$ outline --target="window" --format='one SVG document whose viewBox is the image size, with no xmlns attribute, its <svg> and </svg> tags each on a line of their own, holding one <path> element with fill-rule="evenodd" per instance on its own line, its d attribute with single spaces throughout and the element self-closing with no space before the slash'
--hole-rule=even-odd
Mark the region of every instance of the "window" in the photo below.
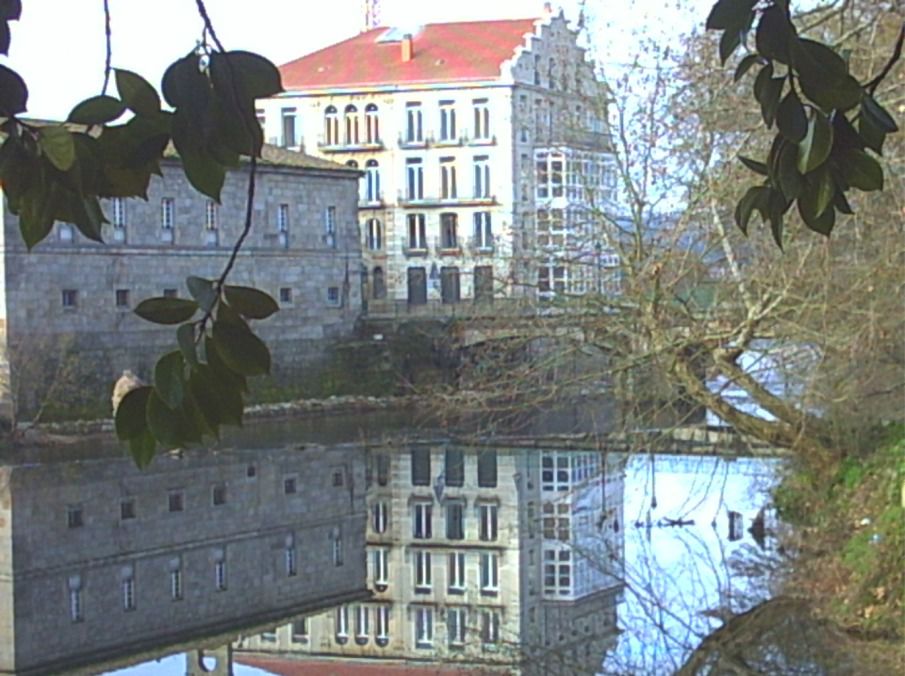
<svg viewBox="0 0 905 676">
<path fill-rule="evenodd" d="M 457 182 L 455 162 L 454 158 L 450 157 L 440 158 L 441 186 L 441 199 L 457 199 Z"/>
<path fill-rule="evenodd" d="M 131 498 L 121 500 L 120 507 L 120 517 L 122 521 L 134 519 L 136 517 L 135 500 Z"/>
<path fill-rule="evenodd" d="M 479 140 L 487 140 L 491 138 L 490 131 L 490 113 L 487 99 L 477 99 L 473 101 L 474 127 L 474 139 Z"/>
<path fill-rule="evenodd" d="M 271 643 L 275 643 L 277 640 L 276 628 L 268 630 L 261 633 L 260 636 L 262 642 Z"/>
<path fill-rule="evenodd" d="M 220 560 L 215 562 L 215 589 L 218 591 L 225 591 L 227 588 L 227 573 L 225 560 Z"/>
<path fill-rule="evenodd" d="M 564 542 L 568 542 L 570 538 L 570 521 L 571 511 L 568 503 L 560 503 L 544 502 L 543 507 L 543 515 L 542 519 L 543 537 L 547 539 L 557 539 Z"/>
<path fill-rule="evenodd" d="M 474 172 L 473 195 L 476 198 L 490 198 L 490 168 L 488 156 L 476 156 L 474 160 L 473 168 Z"/>
<path fill-rule="evenodd" d="M 128 309 L 130 305 L 129 290 L 127 289 L 117 289 L 115 292 L 115 303 L 117 308 L 122 309 Z"/>
<path fill-rule="evenodd" d="M 422 250 L 426 249 L 426 230 L 425 215 L 416 213 L 414 214 L 407 214 L 408 248 L 415 250 Z"/>
<path fill-rule="evenodd" d="M 324 242 L 328 248 L 336 248 L 336 206 L 329 206 L 325 209 L 324 216 L 324 228 L 325 232 L 324 237 Z"/>
<path fill-rule="evenodd" d="M 458 248 L 457 226 L 458 218 L 456 213 L 442 213 L 440 216 L 441 235 L 440 242 L 440 249 L 453 250 Z"/>
<path fill-rule="evenodd" d="M 82 508 L 79 506 L 70 506 L 67 510 L 67 525 L 69 529 L 82 527 L 84 525 Z"/>
<path fill-rule="evenodd" d="M 370 144 L 376 144 L 380 142 L 380 135 L 378 109 L 377 105 L 373 104 L 368 104 L 365 109 L 366 138 L 366 142 Z"/>
<path fill-rule="evenodd" d="M 389 550 L 385 548 L 378 548 L 373 550 L 372 554 L 373 572 L 373 580 L 375 588 L 379 591 L 385 591 L 388 586 L 389 577 L 388 564 L 388 560 Z"/>
<path fill-rule="evenodd" d="M 178 290 L 174 288 L 164 288 L 163 291 L 163 296 L 166 298 L 178 298 Z"/>
<path fill-rule="evenodd" d="M 338 113 L 335 107 L 331 105 L 325 109 L 325 118 L 324 141 L 327 146 L 334 146 L 339 145 L 339 124 Z"/>
<path fill-rule="evenodd" d="M 175 203 L 173 198 L 163 198 L 161 201 L 161 229 L 160 238 L 162 242 L 171 243 L 174 241 L 174 215 Z"/>
<path fill-rule="evenodd" d="M 344 644 L 348 641 L 348 626 L 349 622 L 347 606 L 341 606 L 336 609 L 335 616 L 335 638 L 337 643 Z"/>
<path fill-rule="evenodd" d="M 534 60 L 534 85 L 541 85 L 541 76 L 540 71 L 541 55 L 535 55 Z"/>
<path fill-rule="evenodd" d="M 125 242 L 125 231 L 127 215 L 126 214 L 126 201 L 122 198 L 112 198 L 112 213 L 113 237 L 115 241 L 121 242 Z"/>
<path fill-rule="evenodd" d="M 284 247 L 288 247 L 288 239 L 290 224 L 289 220 L 290 216 L 290 209 L 289 204 L 283 203 L 278 206 L 277 215 L 277 233 L 280 245 Z"/>
<path fill-rule="evenodd" d="M 443 267 L 440 269 L 441 291 L 441 299 L 444 304 L 452 304 L 460 302 L 460 275 L 458 267 Z"/>
<path fill-rule="evenodd" d="M 168 511 L 172 513 L 184 511 L 184 495 L 182 491 L 171 491 L 168 495 Z"/>
<path fill-rule="evenodd" d="M 448 556 L 448 575 L 447 579 L 448 585 L 448 590 L 450 593 L 461 594 L 465 592 L 466 585 L 465 556 L 465 552 L 451 552 Z"/>
<path fill-rule="evenodd" d="M 383 249 L 382 226 L 381 221 L 376 218 L 367 219 L 366 226 L 366 245 L 369 250 L 376 251 Z"/>
<path fill-rule="evenodd" d="M 246 468 L 246 478 L 253 479 L 257 477 L 257 470 L 256 465 L 252 464 L 248 464 Z"/>
<path fill-rule="evenodd" d="M 69 592 L 70 618 L 72 622 L 80 622 L 84 620 L 82 597 L 82 591 L 80 587 L 74 588 L 70 587 Z"/>
<path fill-rule="evenodd" d="M 571 595 L 571 552 L 566 549 L 546 549 L 544 553 L 544 595 L 554 597 Z"/>
<path fill-rule="evenodd" d="M 283 108 L 281 112 L 282 126 L 282 145 L 285 147 L 293 147 L 298 145 L 296 129 L 296 108 Z"/>
<path fill-rule="evenodd" d="M 560 294 L 565 293 L 566 287 L 566 269 L 564 265 L 551 264 L 538 267 L 538 291 L 550 295 L 554 293 Z"/>
<path fill-rule="evenodd" d="M 171 600 L 175 601 L 183 599 L 183 583 L 181 563 L 179 559 L 176 559 L 173 563 L 169 572 L 170 582 L 170 588 Z"/>
<path fill-rule="evenodd" d="M 464 452 L 460 449 L 447 448 L 445 452 L 445 460 L 444 469 L 445 485 L 452 487 L 460 487 L 464 485 Z"/>
<path fill-rule="evenodd" d="M 478 465 L 477 469 L 478 487 L 497 487 L 497 455 L 495 450 L 483 450 L 478 455 Z"/>
<path fill-rule="evenodd" d="M 356 615 L 356 644 L 363 645 L 367 643 L 369 639 L 370 627 L 370 609 L 366 606 L 362 605 L 358 605 Z"/>
<path fill-rule="evenodd" d="M 414 611 L 415 613 L 415 642 L 416 648 L 431 648 L 433 644 L 433 608 L 429 607 L 416 607 Z"/>
<path fill-rule="evenodd" d="M 489 503 L 483 503 L 478 505 L 479 530 L 479 539 L 482 541 L 496 541 L 498 534 L 498 505 Z"/>
<path fill-rule="evenodd" d="M 440 101 L 440 141 L 454 141 L 458 138 L 456 126 L 456 113 L 453 101 L 445 100 L 447 101 Z"/>
<path fill-rule="evenodd" d="M 386 298 L 386 284 L 384 274 L 382 267 L 378 266 L 373 269 L 373 299 L 378 300 Z"/>
<path fill-rule="evenodd" d="M 74 227 L 72 223 L 60 222 L 58 230 L 58 241 L 66 243 L 70 243 L 74 241 Z"/>
<path fill-rule="evenodd" d="M 78 304 L 78 291 L 73 289 L 62 289 L 62 304 L 63 308 L 76 308 Z"/>
<path fill-rule="evenodd" d="M 358 110 L 356 106 L 351 104 L 345 107 L 344 116 L 344 139 L 345 145 L 357 145 L 359 142 L 359 121 Z"/>
<path fill-rule="evenodd" d="M 491 213 L 487 210 L 473 213 L 473 218 L 474 246 L 479 249 L 492 249 L 493 245 L 493 239 Z"/>
<path fill-rule="evenodd" d="M 500 633 L 500 615 L 499 611 L 490 609 L 483 609 L 482 613 L 481 634 L 482 644 L 487 645 L 493 645 L 499 643 Z"/>
<path fill-rule="evenodd" d="M 377 462 L 377 482 L 379 486 L 387 486 L 389 481 L 390 469 L 390 458 L 388 454 L 382 453 L 376 456 Z"/>
<path fill-rule="evenodd" d="M 288 287 L 280 287 L 279 294 L 280 302 L 286 304 L 290 304 L 292 301 L 292 289 Z"/>
<path fill-rule="evenodd" d="M 421 159 L 414 158 L 406 159 L 407 185 L 407 199 L 412 200 L 419 200 L 423 199 L 423 168 Z"/>
<path fill-rule="evenodd" d="M 474 300 L 478 302 L 492 302 L 493 298 L 493 289 L 494 285 L 493 278 L 493 266 L 476 266 L 474 269 L 474 280 L 473 284 Z"/>
<path fill-rule="evenodd" d="M 499 587 L 499 572 L 498 568 L 499 564 L 497 553 L 482 553 L 480 556 L 480 574 L 481 594 L 495 595 L 498 591 Z"/>
<path fill-rule="evenodd" d="M 341 303 L 340 288 L 337 286 L 331 286 L 327 288 L 326 297 L 326 302 L 328 306 L 335 307 L 340 307 Z"/>
<path fill-rule="evenodd" d="M 411 477 L 412 485 L 417 486 L 428 486 L 430 483 L 431 465 L 430 449 L 422 447 L 411 448 L 410 456 L 411 460 Z"/>
<path fill-rule="evenodd" d="M 376 609 L 376 626 L 375 631 L 377 644 L 381 646 L 387 645 L 389 638 L 389 630 L 390 610 L 390 606 L 378 606 Z"/>
<path fill-rule="evenodd" d="M 560 492 L 570 490 L 570 476 L 569 459 L 567 455 L 551 454 L 546 454 L 542 457 L 541 472 L 542 490 L 546 492 L 553 491 Z"/>
<path fill-rule="evenodd" d="M 297 575 L 297 551 L 293 540 L 286 544 L 284 552 L 284 556 L 285 570 L 287 577 L 293 577 Z"/>
<path fill-rule="evenodd" d="M 288 495 L 297 494 L 297 481 L 296 477 L 286 477 L 283 482 L 284 490 L 284 494 Z"/>
<path fill-rule="evenodd" d="M 344 470 L 340 469 L 335 469 L 332 473 L 332 483 L 333 487 L 342 487 L 344 484 Z"/>
<path fill-rule="evenodd" d="M 446 538 L 452 540 L 460 540 L 464 539 L 464 522 L 465 506 L 463 501 L 448 501 L 446 504 Z"/>
<path fill-rule="evenodd" d="M 449 608 L 447 611 L 447 629 L 448 643 L 450 647 L 464 647 L 467 628 L 467 612 L 466 608 Z"/>
<path fill-rule="evenodd" d="M 294 643 L 307 643 L 309 639 L 309 634 L 307 618 L 300 618 L 300 619 L 293 621 L 291 627 L 291 641 Z"/>
<path fill-rule="evenodd" d="M 548 58 L 548 86 L 551 90 L 556 88 L 555 78 L 556 72 L 556 64 L 554 58 Z"/>
<path fill-rule="evenodd" d="M 373 504 L 372 509 L 372 525 L 373 531 L 377 534 L 382 534 L 386 532 L 388 525 L 388 510 L 389 506 L 386 501 L 378 501 Z"/>
<path fill-rule="evenodd" d="M 419 102 L 406 103 L 406 141 L 410 143 L 423 142 L 422 108 Z"/>
<path fill-rule="evenodd" d="M 337 529 L 333 532 L 332 543 L 332 559 L 335 567 L 339 567 L 343 565 L 343 542 L 341 530 Z"/>
<path fill-rule="evenodd" d="M 136 606 L 135 591 L 135 582 L 130 572 L 129 576 L 122 580 L 122 595 L 123 609 L 126 611 L 134 610 Z"/>
<path fill-rule="evenodd" d="M 210 200 L 206 202 L 205 213 L 205 245 L 217 246 L 219 237 L 218 233 L 219 221 L 218 205 L 214 201 Z"/>
<path fill-rule="evenodd" d="M 535 166 L 536 194 L 538 199 L 546 199 L 552 197 L 562 197 L 564 193 L 564 167 L 565 157 L 563 153 L 557 152 L 538 151 L 535 155 Z"/>
<path fill-rule="evenodd" d="M 366 173 L 365 177 L 366 187 L 366 192 L 365 196 L 367 202 L 380 202 L 382 197 L 381 188 L 379 166 L 377 160 L 370 159 L 366 163 Z"/>
<path fill-rule="evenodd" d="M 543 247 L 552 247 L 556 248 L 563 247 L 565 243 L 565 223 L 564 214 L 562 209 L 555 209 L 549 210 L 543 209 L 539 209 L 536 216 L 537 220 L 537 245 Z"/>
<path fill-rule="evenodd" d="M 412 505 L 413 525 L 413 537 L 416 539 L 430 539 L 432 536 L 432 504 L 428 502 L 417 502 Z"/>
</svg>

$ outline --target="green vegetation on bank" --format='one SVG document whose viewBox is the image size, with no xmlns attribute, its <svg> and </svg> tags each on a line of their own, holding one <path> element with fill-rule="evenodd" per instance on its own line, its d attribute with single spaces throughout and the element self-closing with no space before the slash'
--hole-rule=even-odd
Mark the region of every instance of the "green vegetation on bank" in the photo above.
<svg viewBox="0 0 905 676">
<path fill-rule="evenodd" d="M 905 627 L 905 511 L 903 507 L 903 485 L 905 481 L 905 426 L 897 425 L 888 428 L 886 437 L 872 453 L 847 457 L 821 472 L 802 467 L 789 474 L 775 492 L 775 500 L 780 516 L 800 531 L 802 555 L 794 583 L 803 595 L 812 596 L 827 616 L 852 633 L 870 638 L 901 640 Z"/>
</svg>

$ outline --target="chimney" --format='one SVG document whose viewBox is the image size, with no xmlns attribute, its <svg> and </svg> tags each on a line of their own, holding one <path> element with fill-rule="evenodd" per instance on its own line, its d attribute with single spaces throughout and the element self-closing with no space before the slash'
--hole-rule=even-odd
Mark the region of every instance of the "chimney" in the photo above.
<svg viewBox="0 0 905 676">
<path fill-rule="evenodd" d="M 401 44 L 401 59 L 404 63 L 412 60 L 414 56 L 412 34 L 404 34 Z"/>
</svg>

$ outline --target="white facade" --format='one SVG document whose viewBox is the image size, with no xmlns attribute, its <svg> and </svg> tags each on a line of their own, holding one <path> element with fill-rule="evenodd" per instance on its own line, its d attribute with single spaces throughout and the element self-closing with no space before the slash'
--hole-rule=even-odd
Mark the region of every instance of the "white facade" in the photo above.
<svg viewBox="0 0 905 676">
<path fill-rule="evenodd" d="M 359 213 L 367 281 L 366 290 L 372 313 L 387 305 L 424 305 L 538 294 L 546 297 L 558 291 L 580 293 L 593 288 L 580 266 L 599 266 L 608 246 L 593 235 L 592 219 L 615 198 L 614 173 L 603 88 L 562 15 L 538 20 L 500 65 L 498 76 L 481 80 L 417 82 L 388 82 L 364 86 L 294 89 L 258 105 L 267 140 L 354 166 L 366 172 L 362 182 Z M 538 172 L 541 157 L 564 156 L 562 171 Z M 550 214 L 564 213 L 562 232 L 550 235 Z M 414 59 L 431 45 L 420 44 L 417 32 L 414 37 Z M 550 183 L 559 179 L 571 182 L 567 189 Z"/>
</svg>

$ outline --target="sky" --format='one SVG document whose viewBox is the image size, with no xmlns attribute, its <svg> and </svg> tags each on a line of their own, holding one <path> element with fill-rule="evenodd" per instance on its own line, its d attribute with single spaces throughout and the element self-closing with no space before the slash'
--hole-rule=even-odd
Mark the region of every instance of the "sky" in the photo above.
<svg viewBox="0 0 905 676">
<path fill-rule="evenodd" d="M 12 23 L 12 45 L 8 59 L 0 58 L 23 76 L 30 89 L 28 115 L 43 118 L 64 118 L 76 102 L 100 92 L 103 80 L 105 46 L 103 0 L 24 0 L 21 21 Z M 313 1 L 263 0 L 242 3 L 235 0 L 206 0 L 208 11 L 222 43 L 228 49 L 242 49 L 257 52 L 280 64 L 357 34 L 363 25 L 362 0 L 331 0 L 325 4 Z M 136 71 L 157 87 L 166 66 L 195 47 L 202 25 L 193 0 L 109 0 L 112 16 L 113 66 Z M 702 26 L 712 0 L 585 0 L 597 60 L 611 70 L 633 58 L 637 35 L 672 40 L 681 32 Z M 383 25 L 415 25 L 433 22 L 533 17 L 542 14 L 542 0 L 459 0 L 452 2 L 401 0 L 381 0 Z M 569 20 L 577 20 L 580 0 L 566 0 L 552 5 L 563 10 Z"/>
</svg>

